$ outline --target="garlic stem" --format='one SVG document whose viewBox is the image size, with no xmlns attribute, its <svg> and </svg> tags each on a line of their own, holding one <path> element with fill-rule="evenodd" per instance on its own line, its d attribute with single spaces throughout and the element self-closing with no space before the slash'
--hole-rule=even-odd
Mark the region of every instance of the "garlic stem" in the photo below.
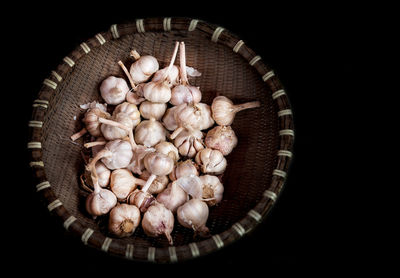
<svg viewBox="0 0 400 278">
<path fill-rule="evenodd" d="M 91 177 L 93 182 L 94 187 L 94 191 L 95 193 L 99 193 L 101 189 L 100 185 L 98 183 L 98 177 L 95 165 L 97 162 L 99 160 L 104 157 L 112 155 L 112 152 L 106 149 L 104 149 L 97 153 L 97 154 L 90 162 L 87 166 L 88 171 L 91 173 Z"/>
<path fill-rule="evenodd" d="M 133 153 L 134 152 L 136 151 L 138 147 L 134 139 L 133 130 L 134 129 L 129 129 L 129 141 L 131 145 Z"/>
<path fill-rule="evenodd" d="M 111 120 L 110 120 L 103 118 L 99 118 L 99 121 L 100 123 L 109 125 L 123 129 L 129 132 L 132 129 L 118 122 Z"/>
<path fill-rule="evenodd" d="M 134 90 L 136 90 L 137 87 L 135 83 L 132 78 L 132 77 L 129 72 L 125 66 L 122 61 L 118 61 L 118 63 L 124 72 L 125 74 L 128 78 L 133 89 Z"/>
<path fill-rule="evenodd" d="M 148 190 L 150 186 L 157 177 L 156 175 L 152 174 L 148 179 L 145 184 L 141 190 L 141 191 L 146 192 L 148 191 L 146 190 Z"/>
<path fill-rule="evenodd" d="M 82 128 L 80 131 L 74 134 L 70 137 L 72 141 L 74 141 L 81 137 L 88 132 L 86 128 Z"/>
<path fill-rule="evenodd" d="M 159 82 L 162 82 L 166 80 L 170 71 L 172 68 L 176 58 L 178 50 L 179 44 L 179 42 L 176 42 L 174 50 L 172 57 L 170 61 L 170 63 L 167 69 L 164 73 L 164 74 L 160 80 Z"/>
<path fill-rule="evenodd" d="M 260 102 L 258 101 L 251 101 L 253 102 L 242 103 L 244 104 L 238 104 L 233 106 L 234 108 L 232 109 L 236 112 L 238 112 L 246 109 L 260 107 Z"/>
<path fill-rule="evenodd" d="M 186 43 L 182 42 L 180 44 L 180 70 L 181 84 L 186 85 L 188 84 L 187 72 L 186 67 L 186 59 L 185 48 L 185 44 Z"/>
<path fill-rule="evenodd" d="M 104 145 L 108 142 L 104 141 L 95 141 L 93 142 L 85 143 L 84 146 L 86 148 L 90 148 L 95 146 Z"/>
<path fill-rule="evenodd" d="M 135 50 L 131 50 L 130 55 L 132 57 L 136 60 L 140 59 L 140 57 L 141 57 L 139 53 L 134 49 Z"/>
</svg>

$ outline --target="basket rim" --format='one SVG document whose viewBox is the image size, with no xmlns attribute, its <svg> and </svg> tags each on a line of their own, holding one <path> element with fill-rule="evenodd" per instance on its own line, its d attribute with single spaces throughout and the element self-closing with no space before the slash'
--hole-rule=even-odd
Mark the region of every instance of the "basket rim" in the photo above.
<svg viewBox="0 0 400 278">
<path fill-rule="evenodd" d="M 293 116 L 290 102 L 282 85 L 272 69 L 267 66 L 258 55 L 247 46 L 245 42 L 229 31 L 222 27 L 202 20 L 182 17 L 159 17 L 157 18 L 140 18 L 127 23 L 111 25 L 108 31 L 98 33 L 87 41 L 83 42 L 64 58 L 61 64 L 44 80 L 37 98 L 32 103 L 32 117 L 28 124 L 31 134 L 27 147 L 30 154 L 30 160 L 29 165 L 32 169 L 36 191 L 44 197 L 49 213 L 54 214 L 60 218 L 65 229 L 81 239 L 82 243 L 117 256 L 138 261 L 163 262 L 177 262 L 203 256 L 229 245 L 248 234 L 262 222 L 276 202 L 284 185 L 292 159 L 294 139 Z M 67 210 L 52 190 L 52 186 L 47 179 L 42 158 L 41 140 L 42 136 L 42 128 L 46 112 L 52 95 L 67 74 L 73 71 L 75 63 L 93 49 L 100 47 L 110 40 L 117 40 L 123 36 L 136 33 L 155 32 L 169 32 L 174 30 L 192 32 L 196 31 L 204 33 L 212 42 L 222 44 L 244 58 L 251 66 L 255 68 L 272 93 L 270 97 L 278 104 L 278 119 L 284 118 L 284 121 L 279 121 L 279 144 L 280 148 L 277 153 L 277 161 L 273 169 L 271 183 L 256 206 L 248 212 L 246 216 L 224 231 L 209 238 L 183 245 L 166 247 L 144 247 L 121 243 L 118 239 L 108 237 L 86 226 Z"/>
</svg>

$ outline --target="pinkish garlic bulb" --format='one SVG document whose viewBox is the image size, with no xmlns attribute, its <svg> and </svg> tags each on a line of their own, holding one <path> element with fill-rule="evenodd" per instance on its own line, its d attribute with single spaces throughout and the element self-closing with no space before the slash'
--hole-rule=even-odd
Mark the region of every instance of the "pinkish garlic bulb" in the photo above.
<svg viewBox="0 0 400 278">
<path fill-rule="evenodd" d="M 133 104 L 138 105 L 145 101 L 144 95 L 143 88 L 146 83 L 140 83 L 142 84 L 139 84 L 135 87 L 134 91 L 129 91 L 126 96 L 126 101 Z"/>
<path fill-rule="evenodd" d="M 249 102 L 241 104 L 235 105 L 233 103 L 230 99 L 224 96 L 217 96 L 213 101 L 211 107 L 212 112 L 212 116 L 216 123 L 221 126 L 228 125 L 232 124 L 235 117 L 236 113 L 245 109 L 260 107 L 260 102 L 258 101 Z"/>
<path fill-rule="evenodd" d="M 195 159 L 196 162 L 199 166 L 202 173 L 206 174 L 210 174 L 217 175 L 222 174 L 225 170 L 227 166 L 227 161 L 223 155 L 220 151 L 211 149 L 210 148 L 206 148 L 204 149 L 199 151 L 196 156 Z"/>
<path fill-rule="evenodd" d="M 168 186 L 164 191 L 157 195 L 157 196 L 156 200 L 160 203 L 161 203 L 168 209 L 173 213 L 176 213 L 177 209 L 187 201 L 188 201 L 189 197 L 187 193 L 178 185 L 177 186 L 176 182 L 171 182 Z"/>
<path fill-rule="evenodd" d="M 209 230 L 206 226 L 207 221 L 209 213 L 209 208 L 205 202 L 195 198 L 194 198 L 180 206 L 177 210 L 177 218 L 179 223 L 184 227 L 193 229 L 195 232 L 207 234 Z"/>
<path fill-rule="evenodd" d="M 179 153 L 183 156 L 191 158 L 195 156 L 200 150 L 204 149 L 203 134 L 200 130 L 190 129 L 192 128 L 187 128 L 185 129 L 181 129 L 181 132 L 175 137 L 172 136 L 176 133 L 175 132 L 171 135 L 171 139 L 175 140 L 174 141 L 174 145 L 178 148 Z"/>
<path fill-rule="evenodd" d="M 155 150 L 160 153 L 164 154 L 170 157 L 176 162 L 179 160 L 179 153 L 177 148 L 170 142 L 164 141 L 159 143 L 155 146 Z"/>
<path fill-rule="evenodd" d="M 152 175 L 161 176 L 165 176 L 169 174 L 172 170 L 174 165 L 174 162 L 172 158 L 167 155 L 157 152 L 151 152 L 146 155 L 144 159 L 144 163 L 145 167 Z"/>
<path fill-rule="evenodd" d="M 131 66 L 129 71 L 133 81 L 137 84 L 145 82 L 159 69 L 159 64 L 156 58 L 150 55 L 148 55 L 140 56 L 138 52 L 134 49 L 131 53 L 131 54 L 136 60 Z"/>
<path fill-rule="evenodd" d="M 154 204 L 155 200 L 154 196 L 148 192 L 145 192 L 141 190 L 137 189 L 136 188 L 127 198 L 127 203 L 134 205 L 139 208 L 140 212 L 146 212 L 150 206 Z"/>
<path fill-rule="evenodd" d="M 139 226 L 141 217 L 139 209 L 135 206 L 126 204 L 119 204 L 113 208 L 110 212 L 109 216 L 108 229 L 112 234 L 120 238 L 131 236 L 134 232 L 137 227 Z"/>
<path fill-rule="evenodd" d="M 232 126 L 217 126 L 210 130 L 209 130 L 207 134 L 204 142 L 207 147 L 210 148 L 218 150 L 225 156 L 231 153 L 233 149 L 237 146 L 238 140 L 234 131 L 231 127 Z"/>
<path fill-rule="evenodd" d="M 169 180 L 167 176 L 166 175 L 164 176 L 157 176 L 150 186 L 147 192 L 150 194 L 157 194 L 162 192 L 167 186 L 169 182 Z M 147 170 L 145 170 L 140 174 L 139 178 L 145 181 L 147 181 L 151 175 Z"/>
<path fill-rule="evenodd" d="M 98 177 L 98 181 L 99 185 L 103 188 L 108 186 L 110 182 L 111 171 L 100 161 L 97 161 L 95 165 L 95 169 L 97 173 Z M 86 181 L 89 185 L 93 186 L 93 182 L 91 179 L 91 173 L 86 171 L 85 170 L 85 175 Z"/>
<path fill-rule="evenodd" d="M 124 102 L 116 106 L 116 107 L 113 113 L 113 116 L 118 114 L 123 113 L 127 115 L 132 121 L 133 128 L 134 127 L 136 127 L 140 122 L 141 121 L 140 116 L 141 116 L 139 111 L 136 105 L 128 102 Z"/>
<path fill-rule="evenodd" d="M 195 129 L 202 130 L 207 129 L 214 125 L 214 121 L 211 115 L 211 110 L 209 105 L 202 103 L 189 104 L 183 103 L 185 104 L 181 104 L 184 108 L 178 109 L 180 113 L 175 113 L 175 119 L 179 127 L 185 127 L 189 126 Z"/>
<path fill-rule="evenodd" d="M 180 42 L 180 74 L 181 80 L 180 84 L 176 86 L 172 89 L 170 103 L 173 105 L 179 105 L 183 103 L 198 103 L 201 101 L 202 95 L 199 89 L 199 87 L 191 86 L 189 83 L 187 76 L 186 57 L 185 46 L 184 42 Z"/>
<path fill-rule="evenodd" d="M 167 108 L 167 104 L 165 103 L 156 103 L 148 101 L 143 101 L 145 102 L 142 102 L 139 109 L 140 113 L 143 118 L 148 119 L 153 118 L 157 120 L 161 120 Z"/>
<path fill-rule="evenodd" d="M 147 236 L 153 237 L 157 237 L 163 235 L 165 235 L 170 245 L 173 245 L 173 240 L 170 234 L 171 234 L 174 227 L 174 216 L 172 212 L 166 208 L 163 204 L 156 202 L 154 205 L 150 206 L 144 214 L 142 221 L 142 227 Z"/>
<path fill-rule="evenodd" d="M 170 131 L 173 131 L 177 129 L 178 127 L 178 125 L 175 118 L 175 113 L 180 113 L 180 110 L 184 109 L 185 107 L 184 105 L 180 105 L 178 106 L 174 106 L 170 108 L 167 109 L 162 119 L 162 122 L 166 129 Z"/>
<path fill-rule="evenodd" d="M 100 92 L 102 97 L 105 101 L 108 104 L 112 105 L 116 105 L 121 103 L 125 101 L 126 95 L 129 90 L 129 88 L 126 82 L 123 78 L 113 77 L 115 76 L 109 76 L 109 77 L 102 81 L 101 85 L 100 86 Z"/>
<path fill-rule="evenodd" d="M 116 196 L 119 201 L 122 201 L 126 199 L 131 192 L 137 188 L 137 185 L 144 185 L 145 181 L 134 177 L 130 171 L 126 169 L 122 168 L 124 169 L 118 169 L 114 170 L 111 174 L 110 188 L 111 190 Z"/>
<path fill-rule="evenodd" d="M 210 199 L 205 202 L 210 206 L 213 206 L 222 201 L 224 189 L 223 185 L 218 177 L 211 175 L 203 175 L 205 176 L 200 176 L 200 179 L 203 185 L 202 186 L 202 198 L 205 199 Z"/>
<path fill-rule="evenodd" d="M 84 117 L 83 120 L 82 120 L 86 127 L 71 136 L 71 140 L 74 141 L 81 137 L 87 132 L 89 132 L 92 136 L 97 137 L 98 137 L 102 136 L 100 118 L 108 119 L 112 116 L 108 113 L 99 108 L 95 107 L 96 108 L 91 108 L 87 110 Z"/>
<path fill-rule="evenodd" d="M 173 182 L 181 177 L 183 177 L 193 175 L 197 176 L 199 175 L 197 163 L 196 165 L 191 159 L 186 159 L 188 160 L 182 161 L 177 163 L 173 170 L 169 175 L 169 177 Z"/>
<path fill-rule="evenodd" d="M 136 143 L 141 144 L 147 147 L 151 147 L 157 144 L 162 141 L 165 141 L 167 132 L 161 123 L 157 121 L 153 118 L 149 119 L 151 120 L 145 120 L 140 123 L 135 129 L 135 139 Z"/>
<path fill-rule="evenodd" d="M 179 68 L 175 65 L 173 65 L 167 75 L 168 85 L 171 88 L 179 84 Z M 154 75 L 152 79 L 153 83 L 154 82 L 160 81 L 165 74 L 168 69 L 168 67 L 165 67 L 165 68 L 158 70 Z"/>
<path fill-rule="evenodd" d="M 111 120 L 107 120 L 101 119 L 100 122 L 102 122 L 101 129 L 102 133 L 106 140 L 111 140 L 122 139 L 127 136 L 128 136 L 129 129 L 133 129 L 134 128 L 133 124 L 134 124 L 130 117 L 127 114 L 123 113 L 119 113 L 115 115 L 114 115 Z"/>
<path fill-rule="evenodd" d="M 133 155 L 132 148 L 130 143 L 126 141 L 117 139 L 119 140 L 109 141 L 101 151 L 99 151 L 89 164 L 93 167 L 97 161 L 101 159 L 101 160 L 108 169 L 112 170 L 122 168 L 126 168 L 129 164 L 131 160 Z M 94 168 L 89 168 L 92 169 Z"/>
<path fill-rule="evenodd" d="M 132 159 L 130 163 L 127 167 L 128 170 L 132 171 L 132 172 L 140 175 L 144 169 L 144 163 L 143 161 L 145 156 L 150 152 L 154 152 L 156 150 L 153 148 L 149 148 L 142 145 L 136 145 L 136 146 L 133 151 L 133 155 Z"/>
</svg>

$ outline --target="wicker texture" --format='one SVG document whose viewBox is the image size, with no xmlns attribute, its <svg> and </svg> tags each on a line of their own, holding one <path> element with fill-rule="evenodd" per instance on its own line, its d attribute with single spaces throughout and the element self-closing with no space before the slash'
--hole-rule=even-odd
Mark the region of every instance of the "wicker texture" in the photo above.
<svg viewBox="0 0 400 278">
<path fill-rule="evenodd" d="M 62 60 L 61 64 L 44 80 L 42 88 L 33 104 L 32 118 L 29 123 L 30 137 L 28 148 L 31 153 L 31 165 L 38 193 L 43 194 L 48 203 L 49 212 L 58 216 L 66 229 L 81 239 L 83 243 L 109 253 L 130 259 L 159 262 L 175 262 L 207 254 L 237 240 L 260 223 L 274 204 L 284 183 L 291 159 L 294 136 L 293 120 L 289 101 L 281 84 L 271 69 L 245 43 L 225 29 L 202 21 L 185 18 L 148 18 L 121 25 L 112 25 L 107 32 L 100 33 L 80 45 Z M 239 144 L 227 158 L 228 166 L 222 178 L 225 189 L 223 200 L 217 207 L 211 208 L 207 224 L 213 236 L 206 239 L 194 238 L 191 230 L 181 227 L 177 222 L 172 235 L 175 245 L 171 248 L 165 238 L 148 238 L 139 226 L 132 237 L 121 239 L 114 238 L 107 232 L 105 216 L 94 220 L 85 212 L 84 204 L 87 194 L 79 188 L 79 175 L 83 170 L 84 165 L 81 153 L 83 146 L 72 142 L 69 137 L 83 126 L 80 120 L 83 112 L 78 105 L 100 99 L 99 85 L 108 75 L 125 76 L 116 61 L 121 60 L 130 65 L 129 51 L 135 48 L 140 53 L 154 55 L 159 61 L 161 67 L 165 66 L 173 50 L 175 41 L 185 41 L 187 54 L 187 64 L 199 70 L 203 75 L 190 83 L 200 87 L 203 94 L 202 102 L 210 104 L 215 95 L 225 95 L 237 103 L 255 100 L 261 101 L 261 108 L 245 110 L 237 115 L 232 126 L 239 139 Z"/>
</svg>

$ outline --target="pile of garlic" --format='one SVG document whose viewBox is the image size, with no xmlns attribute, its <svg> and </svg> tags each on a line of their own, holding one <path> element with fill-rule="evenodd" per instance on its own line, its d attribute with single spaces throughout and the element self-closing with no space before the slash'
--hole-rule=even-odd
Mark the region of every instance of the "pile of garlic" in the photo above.
<svg viewBox="0 0 400 278">
<path fill-rule="evenodd" d="M 91 156 L 85 165 L 85 172 L 81 177 L 82 185 L 91 192 L 86 201 L 86 210 L 93 217 L 108 215 L 108 229 L 111 234 L 118 237 L 131 236 L 140 224 L 147 235 L 152 237 L 165 236 L 171 245 L 173 244 L 171 233 L 175 225 L 175 216 L 181 226 L 194 230 L 196 235 L 205 236 L 210 235 L 206 225 L 210 207 L 217 205 L 222 200 L 224 188 L 220 178 L 227 166 L 226 156 L 236 147 L 238 140 L 231 126 L 236 113 L 244 109 L 261 106 L 258 101 L 235 105 L 227 97 L 219 96 L 214 99 L 211 105 L 201 103 L 202 95 L 200 88 L 190 85 L 188 75 L 192 77 L 202 76 L 198 71 L 186 65 L 185 42 L 176 42 L 173 54 L 168 66 L 160 70 L 158 60 L 151 55 L 140 56 L 136 50 L 131 51 L 131 55 L 135 60 L 131 65 L 129 71 L 120 60 L 118 63 L 128 78 L 131 89 L 124 78 L 110 76 L 102 81 L 99 90 L 105 104 L 94 102 L 83 107 L 87 108 L 83 118 L 84 128 L 70 137 L 74 141 L 88 132 L 90 140 L 83 145 L 91 150 Z M 173 65 L 179 48 L 180 66 Z"/>
</svg>

